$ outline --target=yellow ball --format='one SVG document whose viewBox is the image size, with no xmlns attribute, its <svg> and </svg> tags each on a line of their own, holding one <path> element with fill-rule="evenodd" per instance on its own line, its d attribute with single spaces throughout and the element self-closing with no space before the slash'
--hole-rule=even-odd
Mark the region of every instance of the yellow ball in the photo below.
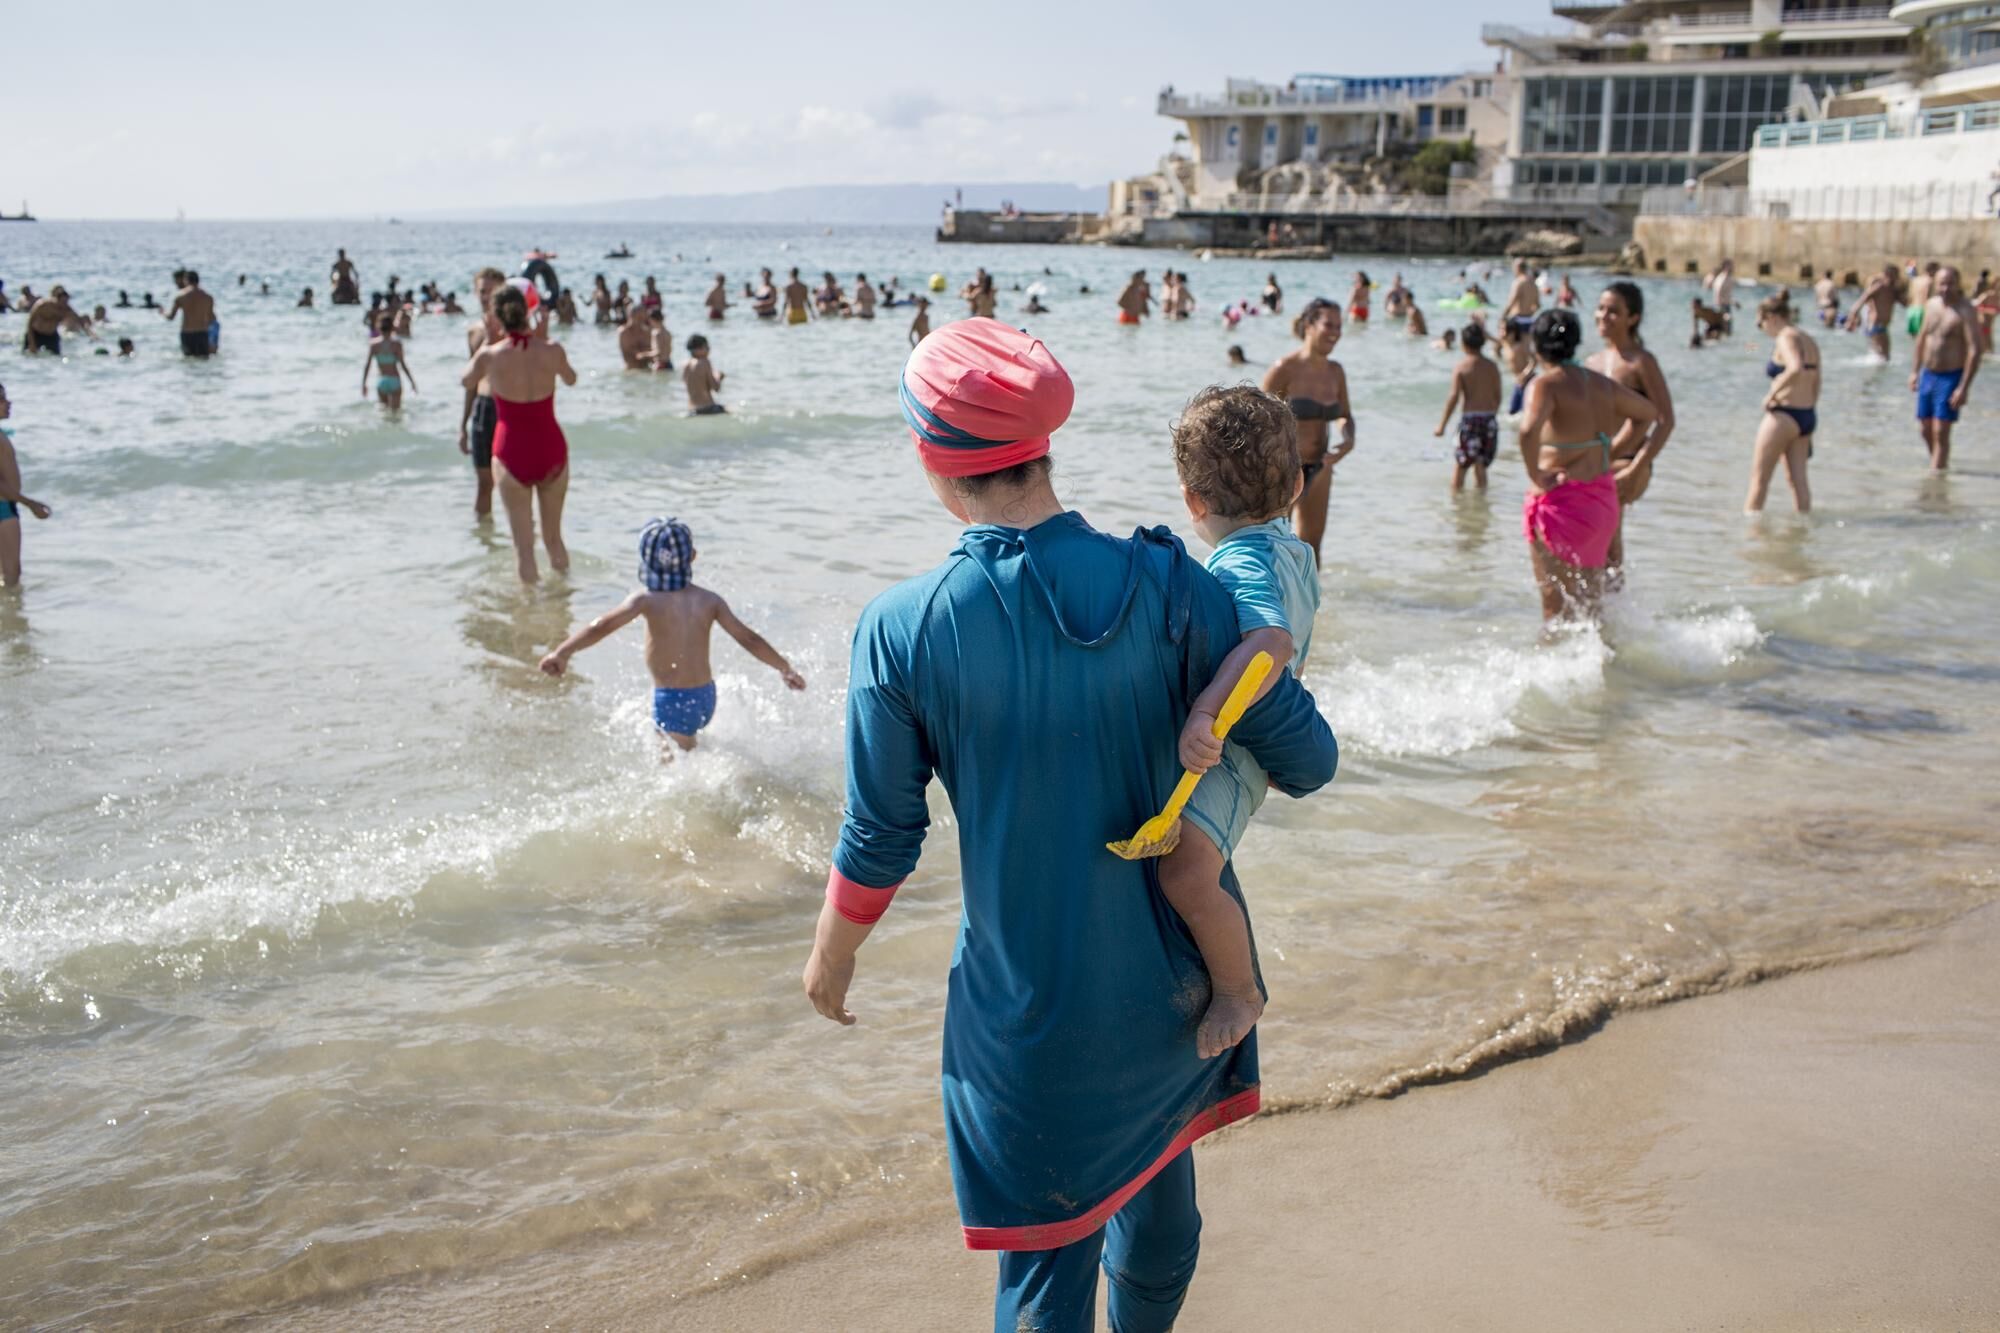
<svg viewBox="0 0 2000 1333">
<path fill-rule="evenodd" d="M 935 292 L 943 292 L 946 287 L 946 278 L 940 273 L 933 273 L 929 279 L 929 289 Z"/>
</svg>

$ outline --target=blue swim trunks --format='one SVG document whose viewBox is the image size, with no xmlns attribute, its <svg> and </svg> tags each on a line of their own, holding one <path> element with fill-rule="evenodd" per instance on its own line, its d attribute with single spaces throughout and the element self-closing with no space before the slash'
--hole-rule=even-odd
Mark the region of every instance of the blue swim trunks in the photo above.
<svg viewBox="0 0 2000 1333">
<path fill-rule="evenodd" d="M 19 518 L 19 508 L 13 501 L 0 501 L 0 522 Z"/>
<path fill-rule="evenodd" d="M 1963 369 L 1945 372 L 1926 370 L 1921 372 L 1917 397 L 1916 419 L 1957 422 L 1959 413 L 1950 405 L 1951 396 L 1956 392 L 1963 377 Z"/>
<path fill-rule="evenodd" d="M 713 719 L 717 697 L 715 684 L 711 682 L 699 687 L 684 689 L 656 687 L 653 700 L 654 717 L 657 728 L 664 733 L 692 736 L 708 725 Z"/>
</svg>

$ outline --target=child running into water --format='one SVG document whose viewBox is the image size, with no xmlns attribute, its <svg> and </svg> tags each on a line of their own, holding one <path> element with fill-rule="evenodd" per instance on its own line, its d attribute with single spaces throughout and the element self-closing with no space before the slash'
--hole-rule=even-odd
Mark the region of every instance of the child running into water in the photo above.
<svg viewBox="0 0 2000 1333">
<path fill-rule="evenodd" d="M 21 579 L 22 526 L 19 513 L 23 508 L 40 520 L 47 520 L 52 512 L 49 506 L 24 495 L 17 456 L 12 446 L 13 428 L 0 425 L 0 587 L 10 588 L 18 585 Z M 11 407 L 4 386 L 0 386 L 0 423 L 11 417 Z"/>
<path fill-rule="evenodd" d="M 1204 775 L 1186 809 L 1179 845 L 1159 863 L 1164 896 L 1187 923 L 1210 974 L 1213 994 L 1197 1031 L 1197 1052 L 1205 1060 L 1240 1043 L 1262 1014 L 1264 999 L 1242 907 L 1220 885 L 1221 872 L 1266 794 L 1269 779 L 1246 749 L 1216 740 L 1211 729 L 1226 699 L 1258 651 L 1269 652 L 1278 668 L 1298 673 L 1307 655 L 1319 602 L 1317 563 L 1310 547 L 1293 534 L 1289 514 L 1303 486 L 1295 420 L 1285 401 L 1249 385 L 1210 387 L 1194 397 L 1173 429 L 1173 453 L 1185 500 L 1196 531 L 1215 548 L 1206 566 L 1232 595 L 1242 638 L 1196 701 L 1178 743 L 1183 765 Z M 1257 693 L 1260 700 L 1278 679 L 1274 671 Z"/>
<path fill-rule="evenodd" d="M 1464 354 L 1455 368 L 1449 396 L 1434 436 L 1442 438 L 1454 410 L 1462 408 L 1451 488 L 1453 494 L 1461 493 L 1468 468 L 1473 472 L 1477 489 L 1484 490 L 1487 485 L 1487 471 L 1495 458 L 1498 440 L 1498 413 L 1502 398 L 1502 382 L 1498 366 L 1484 357 L 1485 331 L 1477 323 L 1465 325 L 1459 337 Z"/>
<path fill-rule="evenodd" d="M 375 367 L 377 376 L 375 386 L 379 402 L 391 411 L 400 410 L 404 376 L 408 378 L 411 391 L 416 391 L 417 387 L 404 357 L 403 345 L 394 332 L 394 313 L 384 309 L 371 322 L 372 335 L 361 379 L 361 395 L 365 398 L 368 391 L 368 375 L 370 366 Z"/>
<path fill-rule="evenodd" d="M 709 648 L 712 629 L 718 624 L 750 654 L 779 672 L 789 689 L 804 690 L 806 682 L 768 642 L 737 619 L 721 596 L 691 583 L 691 569 L 696 553 L 689 528 L 675 518 L 655 518 L 641 531 L 638 575 L 645 589 L 631 594 L 621 605 L 568 638 L 540 661 L 540 670 L 553 677 L 563 676 L 569 658 L 643 615 L 647 626 L 646 661 L 654 682 L 653 711 L 657 729 L 684 751 L 697 747 L 697 733 L 712 721 L 717 703 Z M 662 761 L 671 761 L 674 752 L 662 745 Z"/>
<path fill-rule="evenodd" d="M 690 337 L 686 344 L 688 361 L 681 371 L 693 416 L 724 414 L 727 408 L 713 400 L 713 394 L 720 391 L 725 375 L 714 370 L 708 358 L 709 344 L 705 337 L 697 334 Z"/>
</svg>

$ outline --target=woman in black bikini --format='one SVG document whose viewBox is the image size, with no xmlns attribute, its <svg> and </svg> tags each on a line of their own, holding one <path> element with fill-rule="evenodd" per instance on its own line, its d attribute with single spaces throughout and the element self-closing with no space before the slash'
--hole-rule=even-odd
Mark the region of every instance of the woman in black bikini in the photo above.
<svg viewBox="0 0 2000 1333">
<path fill-rule="evenodd" d="M 1349 394 L 1344 368 L 1330 356 L 1342 333 L 1342 314 L 1338 305 L 1324 298 L 1311 299 L 1292 325 L 1302 345 L 1274 363 L 1263 378 L 1262 388 L 1286 400 L 1298 422 L 1298 439 L 1304 486 L 1293 511 L 1296 533 L 1318 556 L 1326 523 L 1332 467 L 1355 447 L 1355 426 L 1349 410 Z M 1340 442 L 1329 451 L 1329 433 L 1336 422 L 1339 428 Z"/>
<path fill-rule="evenodd" d="M 1759 304 L 1758 328 L 1774 337 L 1774 351 L 1765 371 L 1773 382 L 1763 402 L 1745 511 L 1753 514 L 1762 511 L 1778 461 L 1784 461 L 1799 513 L 1810 512 L 1811 500 L 1807 472 L 1816 425 L 1816 404 L 1820 389 L 1819 350 L 1816 342 L 1796 326 L 1788 294 L 1782 291 Z"/>
</svg>

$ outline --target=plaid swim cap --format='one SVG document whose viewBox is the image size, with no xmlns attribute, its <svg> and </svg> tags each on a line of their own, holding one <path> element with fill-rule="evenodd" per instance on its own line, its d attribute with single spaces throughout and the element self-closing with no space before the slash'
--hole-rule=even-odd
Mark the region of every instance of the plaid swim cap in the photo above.
<svg viewBox="0 0 2000 1333">
<path fill-rule="evenodd" d="M 639 578 L 650 591 L 669 591 L 681 589 L 688 584 L 694 551 L 691 530 L 678 519 L 656 517 L 645 525 L 640 538 Z"/>
</svg>

